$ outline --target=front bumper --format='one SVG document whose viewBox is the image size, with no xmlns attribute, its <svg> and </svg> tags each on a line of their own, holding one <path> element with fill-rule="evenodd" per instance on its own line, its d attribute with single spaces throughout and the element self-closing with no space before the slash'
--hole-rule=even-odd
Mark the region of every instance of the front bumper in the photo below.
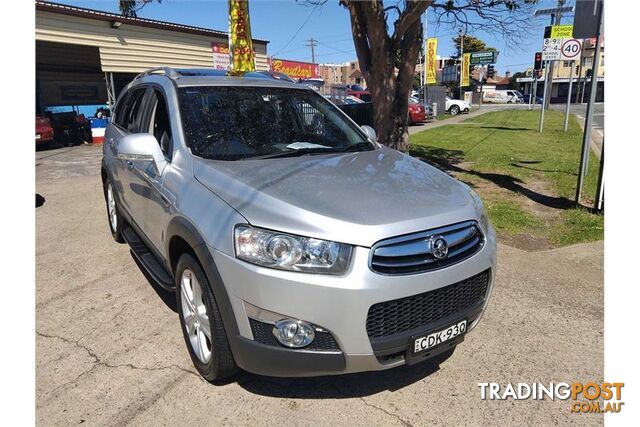
<svg viewBox="0 0 640 427">
<path fill-rule="evenodd" d="M 485 236 L 485 244 L 479 252 L 464 261 L 442 269 L 424 273 L 400 276 L 388 276 L 375 273 L 369 269 L 369 248 L 355 247 L 349 269 L 344 276 L 332 276 L 283 271 L 256 266 L 210 248 L 216 265 L 227 292 L 237 326 L 238 336 L 229 336 L 237 364 L 246 371 L 273 376 L 313 376 L 382 370 L 417 361 L 403 356 L 413 333 L 427 333 L 466 318 L 469 331 L 476 325 L 485 309 L 494 283 L 496 260 L 496 246 L 495 233 L 491 229 Z M 491 270 L 486 298 L 478 305 L 402 336 L 380 339 L 369 339 L 366 326 L 369 309 L 374 304 L 423 293 L 456 283 L 483 272 Z M 254 339 L 249 317 L 255 318 L 255 306 L 271 314 L 278 313 L 282 316 L 304 320 L 329 331 L 339 346 L 339 351 L 297 350 L 262 344 Z M 463 340 L 464 336 L 426 352 L 419 360 L 432 357 Z"/>
</svg>

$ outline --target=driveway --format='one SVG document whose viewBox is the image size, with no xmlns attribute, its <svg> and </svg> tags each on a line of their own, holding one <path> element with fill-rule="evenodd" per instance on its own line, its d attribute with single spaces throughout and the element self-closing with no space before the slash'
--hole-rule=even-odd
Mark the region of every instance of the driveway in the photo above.
<svg viewBox="0 0 640 427">
<path fill-rule="evenodd" d="M 389 371 L 310 379 L 275 379 L 244 373 L 225 385 L 211 385 L 200 378 L 193 368 L 182 337 L 173 297 L 152 287 L 135 264 L 126 246 L 114 243 L 108 229 L 99 173 L 100 147 L 86 146 L 37 153 L 36 190 L 44 199 L 44 204 L 36 209 L 36 418 L 39 425 L 81 424 L 94 425 L 281 425 L 393 425 L 458 424 L 546 424 L 557 423 L 602 424 L 602 416 L 570 414 L 570 401 L 480 401 L 478 382 L 515 382 L 603 381 L 603 243 L 599 242 L 531 253 L 500 244 L 496 287 L 488 311 L 479 326 L 469 334 L 453 356 L 437 370 L 423 364 Z"/>
</svg>

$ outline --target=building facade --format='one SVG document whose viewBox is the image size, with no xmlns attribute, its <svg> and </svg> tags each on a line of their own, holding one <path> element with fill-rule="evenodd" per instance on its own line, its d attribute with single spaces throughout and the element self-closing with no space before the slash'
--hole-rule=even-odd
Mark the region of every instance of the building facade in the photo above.
<svg viewBox="0 0 640 427">
<path fill-rule="evenodd" d="M 366 83 L 357 60 L 351 61 L 342 64 L 319 64 L 319 71 L 320 77 L 325 81 L 325 86 L 338 85 L 354 85 L 354 84 L 366 86 Z"/>
<path fill-rule="evenodd" d="M 116 14 L 37 0 L 35 33 L 36 43 L 36 106 L 38 111 L 51 106 L 108 104 L 113 102 L 121 89 L 139 73 L 149 68 L 161 66 L 184 68 L 214 68 L 214 46 L 228 45 L 228 32 L 140 18 L 131 18 Z M 268 70 L 267 57 L 267 41 L 253 39 L 257 70 Z"/>
</svg>

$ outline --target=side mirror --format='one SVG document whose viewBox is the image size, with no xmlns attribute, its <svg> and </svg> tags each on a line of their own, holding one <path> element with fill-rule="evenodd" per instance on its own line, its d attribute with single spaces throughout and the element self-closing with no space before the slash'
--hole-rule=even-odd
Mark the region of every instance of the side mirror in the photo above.
<svg viewBox="0 0 640 427">
<path fill-rule="evenodd" d="M 118 158 L 122 159 L 133 164 L 137 162 L 150 162 L 156 175 L 160 175 L 165 167 L 167 162 L 157 140 L 153 135 L 146 133 L 125 135 L 119 142 L 117 147 L 118 153 Z M 145 167 L 139 169 L 148 169 Z"/>
<path fill-rule="evenodd" d="M 362 125 L 361 128 L 362 130 L 369 139 L 375 142 L 377 142 L 377 136 L 375 130 L 371 127 L 367 125 Z"/>
</svg>

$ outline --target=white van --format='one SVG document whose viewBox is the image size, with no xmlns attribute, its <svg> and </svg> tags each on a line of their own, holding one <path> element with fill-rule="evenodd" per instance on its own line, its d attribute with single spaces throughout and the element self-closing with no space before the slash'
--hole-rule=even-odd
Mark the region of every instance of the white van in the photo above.
<svg viewBox="0 0 640 427">
<path fill-rule="evenodd" d="M 518 91 L 514 90 L 494 90 L 483 92 L 483 103 L 497 103 L 501 104 L 508 103 L 516 103 L 521 102 L 521 96 Z"/>
</svg>

